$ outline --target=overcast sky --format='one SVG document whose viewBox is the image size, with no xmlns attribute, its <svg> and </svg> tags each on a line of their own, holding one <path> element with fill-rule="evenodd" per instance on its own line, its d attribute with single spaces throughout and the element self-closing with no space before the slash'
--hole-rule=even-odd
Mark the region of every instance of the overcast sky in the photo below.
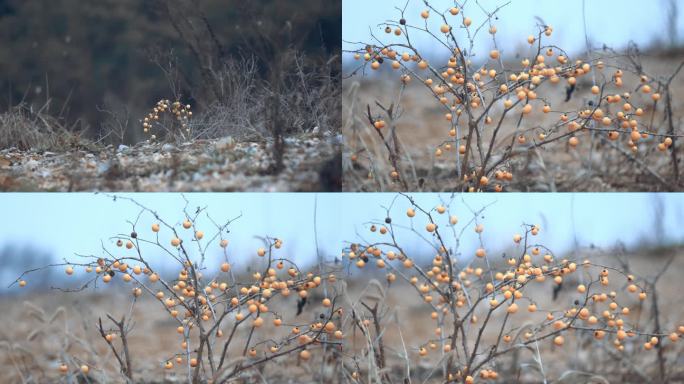
<svg viewBox="0 0 684 384">
<path fill-rule="evenodd" d="M 519 47 L 527 45 L 525 41 L 528 35 L 536 34 L 537 16 L 554 29 L 550 42 L 572 53 L 583 52 L 586 46 L 584 37 L 583 0 L 544 1 L 534 0 L 512 0 L 498 12 L 498 19 L 493 23 L 498 27 L 497 42 L 503 54 L 513 54 Z M 669 13 L 668 0 L 585 0 L 586 26 L 588 35 L 596 48 L 605 44 L 617 49 L 625 46 L 631 40 L 644 47 L 656 39 L 667 40 L 666 20 Z M 343 40 L 354 42 L 370 42 L 369 27 L 378 37 L 392 41 L 399 39 L 384 33 L 384 21 L 400 19 L 399 13 L 394 7 L 403 8 L 407 0 L 343 0 Z M 466 14 L 473 20 L 472 26 L 476 27 L 486 20 L 485 15 L 475 1 L 468 0 L 464 9 Z M 425 8 L 422 0 L 408 0 L 406 16 L 409 23 L 419 24 L 421 11 Z M 486 27 L 475 45 L 475 52 L 489 52 L 493 44 Z M 484 8 L 491 11 L 510 0 L 478 0 Z M 429 47 L 430 37 L 414 33 L 412 37 L 413 43 L 419 47 Z M 430 0 L 431 4 L 437 9 L 446 10 L 455 3 L 451 0 Z M 678 16 L 677 23 L 678 38 L 684 37 L 684 19 Z M 436 16 L 429 19 L 434 31 L 438 32 L 441 22 Z M 679 16 L 684 10 L 684 2 L 677 0 Z M 344 43 L 343 49 L 359 48 L 358 46 Z"/>
<path fill-rule="evenodd" d="M 614 246 L 619 240 L 633 247 L 645 239 L 655 241 L 654 199 L 662 199 L 664 210 L 662 220 L 663 238 L 671 242 L 683 242 L 684 194 L 636 194 L 622 193 L 526 194 L 468 194 L 455 198 L 452 208 L 463 224 L 471 216 L 468 206 L 475 209 L 492 204 L 484 213 L 485 239 L 493 250 L 509 245 L 512 234 L 520 231 L 522 223 L 538 224 L 543 227 L 539 240 L 551 246 L 557 254 L 571 250 L 575 233 L 580 245 Z M 396 195 L 387 193 L 325 194 L 308 194 L 212 193 L 208 194 L 188 194 L 191 210 L 198 206 L 207 207 L 213 219 L 221 221 L 243 215 L 230 228 L 230 254 L 238 264 L 247 262 L 261 242 L 256 236 L 270 235 L 284 239 L 283 252 L 301 262 L 316 260 L 313 218 L 315 199 L 318 205 L 318 241 L 322 253 L 327 256 L 337 256 L 345 241 L 358 241 L 357 232 L 370 239 L 367 222 L 385 220 L 384 206 L 389 206 Z M 130 232 L 129 220 L 134 220 L 140 210 L 133 204 L 123 200 L 114 201 L 105 195 L 82 193 L 48 194 L 6 193 L 0 195 L 0 208 L 3 218 L 0 222 L 0 244 L 30 245 L 51 253 L 56 259 L 71 258 L 75 253 L 100 255 L 101 241 L 114 249 L 110 236 Z M 180 224 L 183 218 L 181 211 L 184 202 L 180 194 L 156 193 L 152 194 L 124 194 L 157 211 L 167 222 Z M 398 197 L 392 215 L 395 224 L 410 225 L 405 213 L 410 204 L 404 197 Z M 448 194 L 412 194 L 423 207 L 432 207 L 449 198 Z M 468 253 L 476 247 L 476 235 L 468 229 L 462 243 L 464 252 Z M 143 234 L 154 220 L 148 216 L 142 216 L 139 232 Z M 416 226 L 421 229 L 426 222 L 416 217 Z M 209 224 L 204 218 L 201 223 L 209 234 Z M 4 289 L 9 281 L 3 281 L 0 289 Z"/>
</svg>

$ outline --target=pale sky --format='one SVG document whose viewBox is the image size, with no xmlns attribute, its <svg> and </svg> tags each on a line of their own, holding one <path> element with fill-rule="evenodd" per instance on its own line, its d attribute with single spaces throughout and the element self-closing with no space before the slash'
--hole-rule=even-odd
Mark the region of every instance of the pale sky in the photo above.
<svg viewBox="0 0 684 384">
<path fill-rule="evenodd" d="M 511 0 L 498 13 L 498 19 L 494 23 L 497 27 L 497 42 L 503 55 L 512 54 L 520 47 L 526 47 L 526 36 L 536 33 L 537 16 L 555 29 L 550 41 L 572 53 L 584 52 L 586 46 L 584 37 L 583 0 L 558 0 L 550 1 L 528 0 Z M 587 34 L 598 49 L 604 44 L 617 49 L 623 47 L 631 40 L 644 47 L 656 39 L 667 40 L 668 33 L 666 27 L 669 0 L 585 0 Z M 371 42 L 369 27 L 376 36 L 388 41 L 401 39 L 384 33 L 384 21 L 400 19 L 399 13 L 394 7 L 403 8 L 407 0 L 343 0 L 343 40 L 354 42 Z M 478 26 L 486 20 L 482 11 L 475 1 L 467 0 L 463 13 L 473 20 L 472 27 Z M 422 0 L 408 0 L 406 19 L 410 23 L 421 24 L 420 12 L 425 8 Z M 481 39 L 476 40 L 475 52 L 489 52 L 493 45 L 487 27 L 481 31 Z M 679 41 L 684 37 L 684 19 L 680 16 L 684 10 L 684 2 L 677 0 L 678 10 L 677 28 Z M 509 0 L 479 0 L 479 4 L 490 12 Z M 430 47 L 428 37 L 414 32 L 412 39 L 415 45 L 421 47 Z M 446 10 L 455 4 L 453 0 L 430 0 L 434 8 Z M 431 27 L 438 34 L 441 21 L 436 17 L 430 17 Z M 358 48 L 358 45 L 343 43 L 343 49 Z M 455 16 L 459 22 L 461 15 Z"/>
<path fill-rule="evenodd" d="M 661 238 L 667 243 L 684 243 L 684 194 L 680 193 L 651 194 L 647 193 L 526 193 L 490 194 L 465 194 L 453 200 L 453 213 L 459 217 L 459 230 L 472 216 L 469 207 L 475 210 L 489 204 L 480 221 L 485 227 L 483 239 L 489 251 L 505 250 L 511 243 L 512 235 L 520 232 L 522 223 L 540 225 L 542 230 L 537 240 L 547 245 L 558 254 L 571 251 L 574 247 L 575 235 L 580 248 L 594 245 L 603 248 L 609 248 L 622 241 L 628 248 L 638 247 L 645 240 L 655 244 L 657 236 L 654 231 L 654 204 L 656 199 L 661 199 L 664 210 L 661 223 L 664 230 Z M 372 219 L 378 223 L 385 219 L 385 211 L 380 205 L 389 206 L 395 195 L 390 193 L 379 194 L 349 195 L 349 199 L 360 209 L 348 210 L 348 218 L 342 221 L 355 224 L 368 240 L 373 238 L 362 224 Z M 424 207 L 433 208 L 441 201 L 448 201 L 449 194 L 410 194 Z M 405 212 L 410 205 L 405 198 L 400 197 L 395 204 L 393 223 L 411 226 Z M 479 245 L 476 233 L 468 228 L 461 241 L 463 254 L 472 254 Z M 422 231 L 426 222 L 415 221 L 415 227 Z M 345 239 L 349 238 L 348 229 L 344 229 Z M 411 238 L 409 234 L 405 233 L 407 239 Z"/>
<path fill-rule="evenodd" d="M 0 246 L 7 244 L 25 245 L 30 244 L 39 249 L 52 253 L 58 262 L 65 258 L 74 260 L 74 254 L 101 254 L 101 241 L 110 249 L 117 249 L 110 237 L 117 234 L 130 234 L 132 228 L 126 221 L 135 219 L 141 210 L 131 202 L 123 200 L 114 201 L 105 195 L 88 193 L 0 193 L 0 211 L 5 219 L 0 221 Z M 190 202 L 188 211 L 193 212 L 197 206 L 206 207 L 213 220 L 220 223 L 241 215 L 229 228 L 229 257 L 234 257 L 237 265 L 246 263 L 264 243 L 254 236 L 269 236 L 284 239 L 283 253 L 299 261 L 315 259 L 315 247 L 313 219 L 314 199 L 318 198 L 319 244 L 323 255 L 331 256 L 340 253 L 339 241 L 335 241 L 334 230 L 321 224 L 328 218 L 339 216 L 340 208 L 331 194 L 282 193 L 269 194 L 251 193 L 191 193 L 185 195 Z M 164 220 L 171 224 L 181 223 L 184 218 L 182 211 L 185 202 L 180 194 L 164 193 L 150 193 L 128 194 L 124 193 L 115 195 L 130 197 L 149 208 L 157 211 Z M 151 235 L 150 225 L 156 221 L 151 215 L 142 215 L 138 229 L 141 237 Z M 198 223 L 208 236 L 215 233 L 215 227 L 202 215 Z M 151 251 L 147 258 L 157 262 L 161 256 Z M 161 230 L 163 244 L 170 242 L 170 235 Z M 216 252 L 216 264 L 220 263 L 218 246 Z M 0 271 L 0 279 L 9 278 Z M 7 286 L 4 281 L 0 281 L 3 288 Z"/>
<path fill-rule="evenodd" d="M 595 245 L 608 248 L 620 241 L 633 248 L 645 239 L 655 241 L 654 199 L 662 199 L 665 210 L 662 218 L 663 238 L 670 242 L 684 243 L 684 194 L 610 193 L 547 194 L 522 193 L 518 194 L 466 194 L 454 199 L 453 211 L 464 223 L 470 214 L 466 204 L 475 209 L 493 203 L 485 212 L 481 222 L 485 225 L 484 238 L 494 252 L 510 244 L 511 236 L 520 231 L 521 223 L 538 224 L 543 228 L 538 240 L 549 245 L 559 255 L 572 249 L 575 233 L 581 246 Z M 367 222 L 385 220 L 385 210 L 381 207 L 390 205 L 396 195 L 389 193 L 284 194 L 236 193 L 186 194 L 191 207 L 206 206 L 215 220 L 232 218 L 242 213 L 242 217 L 231 226 L 229 253 L 243 265 L 262 243 L 252 236 L 272 235 L 284 240 L 283 252 L 301 262 L 315 261 L 315 248 L 313 220 L 314 200 L 318 199 L 318 241 L 323 254 L 330 257 L 338 255 L 345 241 L 358 241 L 357 232 L 370 239 Z M 31 245 L 51 253 L 56 259 L 71 258 L 76 253 L 98 255 L 101 241 L 114 248 L 108 237 L 120 233 L 130 233 L 126 220 L 134 220 L 140 210 L 128 201 L 115 201 L 103 195 L 84 193 L 6 193 L 0 195 L 0 212 L 4 213 L 0 225 L 0 244 Z M 124 194 L 157 211 L 170 223 L 180 223 L 183 218 L 180 211 L 184 203 L 181 195 L 168 193 Z M 393 223 L 411 225 L 404 212 L 410 206 L 404 197 L 396 199 Z M 440 197 L 448 201 L 449 194 L 417 194 L 411 194 L 423 207 L 433 207 L 440 203 Z M 462 249 L 466 254 L 477 247 L 474 231 L 466 230 Z M 142 217 L 139 231 L 147 230 L 154 219 Z M 10 276 L 0 274 L 0 293 L 9 283 Z M 426 222 L 416 217 L 415 225 L 421 229 Z M 404 238 L 411 244 L 411 235 L 406 233 Z"/>
</svg>

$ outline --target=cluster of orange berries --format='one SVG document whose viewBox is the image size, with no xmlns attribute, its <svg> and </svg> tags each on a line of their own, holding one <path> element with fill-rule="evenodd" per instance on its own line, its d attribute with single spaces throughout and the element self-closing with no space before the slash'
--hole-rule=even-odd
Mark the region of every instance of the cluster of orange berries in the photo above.
<svg viewBox="0 0 684 384">
<path fill-rule="evenodd" d="M 166 112 L 170 114 L 180 125 L 184 131 L 189 132 L 188 120 L 192 115 L 191 107 L 190 104 L 183 104 L 179 101 L 170 102 L 168 99 L 163 99 L 158 101 L 152 110 L 143 120 L 143 131 L 148 134 L 154 125 L 152 124 L 160 119 L 160 115 Z"/>
<path fill-rule="evenodd" d="M 417 349 L 419 357 L 428 357 L 431 350 L 438 350 L 441 344 L 444 353 L 452 352 L 451 336 L 447 335 L 442 324 L 451 324 L 446 318 L 452 315 L 474 324 L 481 321 L 471 308 L 481 303 L 494 311 L 502 306 L 511 320 L 519 311 L 522 302 L 528 301 L 527 308 L 528 313 L 536 313 L 539 309 L 536 303 L 524 293 L 531 283 L 542 283 L 550 279 L 556 286 L 566 281 L 568 276 L 583 272 L 589 277 L 598 268 L 595 284 L 578 284 L 575 291 L 585 300 L 576 300 L 574 306 L 560 310 L 549 310 L 540 322 L 520 334 L 524 344 L 549 337 L 554 346 L 561 347 L 566 343 L 566 334 L 572 331 L 593 333 L 595 339 L 601 340 L 612 334 L 614 348 L 624 352 L 626 340 L 636 337 L 648 337 L 643 346 L 645 350 L 650 350 L 665 338 L 676 343 L 684 333 L 684 325 L 666 335 L 648 334 L 640 332 L 627 321 L 632 312 L 628 305 L 620 305 L 618 292 L 610 289 L 610 269 L 585 260 L 579 264 L 566 258 L 558 261 L 541 245 L 529 245 L 526 236 L 537 236 L 541 230 L 538 225 L 528 225 L 525 237 L 519 233 L 512 236 L 513 243 L 520 245 L 525 238 L 526 249 L 521 257 L 508 257 L 504 269 L 477 266 L 477 259 L 486 258 L 486 250 L 480 246 L 475 252 L 475 258 L 465 266 L 455 270 L 451 276 L 447 260 L 451 253 L 443 244 L 439 246 L 429 265 L 422 268 L 407 256 L 384 241 L 366 245 L 352 244 L 343 255 L 362 269 L 372 258 L 379 269 L 387 268 L 395 259 L 401 263 L 399 268 L 416 272 L 412 275 L 405 272 L 399 273 L 414 288 L 421 301 L 433 309 L 429 317 L 437 322 L 434 332 L 438 339 L 428 341 Z M 647 299 L 647 293 L 637 285 L 635 276 L 616 272 L 627 281 L 623 288 L 627 296 L 624 300 L 642 302 Z M 480 379 L 495 379 L 499 376 L 493 369 L 483 368 L 478 371 Z M 425 232 L 435 235 L 438 230 L 437 217 L 425 223 Z M 385 235 L 390 232 L 386 225 L 373 224 L 369 227 L 371 232 Z M 449 212 L 445 205 L 438 205 L 432 210 L 440 215 Z M 386 275 L 388 283 L 396 282 L 397 275 L 394 269 Z M 515 340 L 511 333 L 504 333 L 502 339 L 508 345 Z M 465 381 L 463 372 L 456 372 L 449 380 Z M 484 232 L 483 224 L 476 224 L 473 229 L 478 235 Z M 416 216 L 416 208 L 408 208 L 406 214 L 410 219 Z M 457 216 L 448 216 L 448 224 L 452 226 L 458 223 Z M 468 376 L 467 382 L 472 382 L 474 376 Z M 386 219 L 386 223 L 392 223 L 391 219 Z M 510 329 L 517 329 L 513 324 Z"/>
<path fill-rule="evenodd" d="M 59 365 L 58 370 L 61 374 L 65 375 L 70 372 L 69 371 L 69 367 L 67 364 L 63 363 Z M 84 364 L 79 367 L 80 372 L 87 375 L 90 371 L 90 367 Z"/>
<path fill-rule="evenodd" d="M 502 98 L 505 114 L 519 103 L 521 117 L 528 116 L 534 111 L 533 102 L 538 99 L 537 88 L 547 81 L 551 84 L 559 84 L 563 78 L 569 86 L 575 86 L 580 78 L 589 74 L 594 70 L 603 70 L 606 66 L 601 60 L 593 64 L 577 59 L 573 64 L 565 54 L 555 52 L 553 47 L 543 47 L 537 37 L 529 35 L 526 42 L 531 45 L 539 44 L 539 54 L 531 60 L 527 58 L 521 60 L 522 69 L 517 72 L 509 70 L 507 78 L 495 69 L 484 65 L 477 70 L 469 70 L 472 63 L 457 46 L 451 48 L 451 55 L 443 67 L 434 67 L 412 47 L 407 50 L 405 44 L 366 45 L 364 49 L 354 54 L 356 60 L 364 60 L 374 70 L 379 70 L 384 62 L 389 61 L 392 69 L 398 70 L 402 69 L 401 82 L 405 84 L 411 81 L 412 75 L 418 77 L 447 111 L 444 116 L 450 125 L 449 136 L 454 139 L 459 118 L 468 107 L 470 116 L 488 126 L 492 124 L 491 109 L 482 99 L 488 92 L 494 95 L 486 98 L 490 104 Z M 562 126 L 567 126 L 568 133 L 558 133 L 567 137 L 569 146 L 575 148 L 581 143 L 578 134 L 581 130 L 596 129 L 594 125 L 589 126 L 589 122 L 593 120 L 599 128 L 604 126 L 610 141 L 618 140 L 621 132 L 628 132 L 627 146 L 634 152 L 638 151 L 637 142 L 652 135 L 648 128 L 649 122 L 639 122 L 645 111 L 630 102 L 630 93 L 604 95 L 601 87 L 593 85 L 590 93 L 603 96 L 599 103 L 616 104 L 626 100 L 622 106 L 622 110 L 612 114 L 598 107 L 585 108 L 573 113 L 559 112 L 560 118 L 553 128 L 545 129 L 537 134 L 538 145 L 553 141 L 549 136 Z M 661 100 L 661 94 L 654 91 L 649 79 L 642 74 L 639 90 L 654 102 Z M 611 84 L 617 88 L 623 87 L 623 70 L 617 69 L 613 75 Z M 657 144 L 657 150 L 665 152 L 672 146 L 672 137 L 663 136 L 663 140 Z M 435 157 L 441 157 L 444 151 L 450 151 L 454 146 L 448 141 L 435 148 Z M 402 36 L 402 28 L 406 28 L 406 20 L 401 18 L 400 25 L 393 29 L 388 25 L 384 31 Z M 501 58 L 500 50 L 494 49 L 489 52 L 489 58 L 497 63 Z M 516 143 L 529 146 L 529 139 L 523 134 L 518 134 Z M 440 27 L 441 33 L 450 34 L 453 29 L 448 23 Z M 552 36 L 553 28 L 545 25 L 542 32 L 547 37 Z M 377 130 L 386 127 L 385 121 L 377 120 L 373 124 Z M 552 112 L 551 106 L 545 102 L 541 109 L 544 114 Z M 473 22 L 467 17 L 463 17 L 463 26 L 467 28 Z M 459 155 L 465 155 L 466 145 L 458 145 Z M 420 14 L 423 19 L 430 18 L 430 10 L 425 10 Z M 510 181 L 507 174 L 501 173 L 497 180 Z M 489 30 L 492 35 L 496 34 L 497 28 L 492 25 Z M 482 109 L 482 116 L 478 117 L 473 114 L 478 109 Z M 558 63 L 554 64 L 547 59 L 555 56 Z M 431 74 L 441 74 L 440 79 L 432 79 Z M 453 15 L 459 14 L 461 9 L 455 8 L 458 12 L 448 11 Z M 417 70 L 408 66 L 410 62 L 415 63 Z M 502 190 L 501 185 L 497 185 L 494 190 Z M 465 181 L 469 180 L 469 175 L 463 175 Z"/>
<path fill-rule="evenodd" d="M 308 292 L 319 287 L 322 283 L 322 277 L 308 272 L 303 278 L 299 278 L 299 272 L 294 267 L 287 269 L 288 278 L 280 280 L 277 275 L 277 270 L 284 269 L 284 263 L 278 262 L 275 268 L 268 268 L 265 278 L 258 271 L 252 276 L 257 283 L 250 286 L 243 286 L 236 292 L 240 293 L 229 298 L 228 294 L 231 289 L 225 282 L 212 281 L 204 289 L 207 299 L 215 305 L 219 300 L 226 301 L 231 310 L 235 312 L 234 319 L 238 324 L 248 320 L 250 325 L 255 329 L 259 329 L 265 326 L 265 316 L 271 312 L 266 302 L 277 294 L 287 298 L 294 289 L 300 298 L 308 298 Z M 306 346 L 318 340 L 321 334 L 326 334 L 338 339 L 344 339 L 344 334 L 338 328 L 333 317 L 329 320 L 312 322 L 306 330 L 299 326 L 291 326 L 286 339 L 282 344 L 278 344 L 274 341 L 264 345 L 264 353 L 274 354 L 280 351 L 283 345 L 288 344 L 290 339 L 296 339 L 300 346 Z M 192 314 L 186 312 L 186 320 L 177 329 L 178 334 L 185 334 L 187 329 L 193 328 Z M 283 319 L 275 313 L 271 325 L 276 328 L 283 326 Z M 311 352 L 307 349 L 302 349 L 298 355 L 303 361 L 311 358 Z M 212 314 L 207 305 L 202 316 L 202 321 L 212 321 Z M 259 351 L 256 347 L 250 347 L 247 352 L 248 356 L 252 358 L 258 357 Z M 324 308 L 332 308 L 332 299 L 324 298 L 320 303 Z M 333 283 L 337 280 L 335 274 L 329 274 L 327 278 L 328 283 Z M 167 301 L 167 307 L 172 308 L 180 305 L 174 301 Z M 343 314 L 342 309 L 333 309 L 333 314 L 339 316 Z M 164 366 L 169 369 L 173 368 L 173 362 L 167 361 Z M 223 332 L 219 329 L 215 335 L 219 338 L 223 336 Z M 222 296 L 218 297 L 214 294 L 215 290 L 221 290 Z M 178 312 L 173 308 L 170 313 L 175 317 Z M 181 346 L 185 349 L 186 345 L 184 340 Z M 182 358 L 176 357 L 178 363 Z M 180 280 L 185 277 L 181 273 Z M 246 308 L 246 313 L 241 309 Z M 204 306 L 205 301 L 201 300 Z"/>
<path fill-rule="evenodd" d="M 320 287 L 325 280 L 328 284 L 335 284 L 337 280 L 335 274 L 318 275 L 312 272 L 303 273 L 293 264 L 288 267 L 284 259 L 279 259 L 263 272 L 253 272 L 249 283 L 231 284 L 217 277 L 206 283 L 202 283 L 204 276 L 190 261 L 184 261 L 172 284 L 166 284 L 153 294 L 155 299 L 161 303 L 170 316 L 178 321 L 176 332 L 183 336 L 180 350 L 187 351 L 190 332 L 198 326 L 197 321 L 210 322 L 216 320 L 217 305 L 226 305 L 226 311 L 234 313 L 234 320 L 238 324 L 244 321 L 256 330 L 266 326 L 265 318 L 269 314 L 273 314 L 272 326 L 278 328 L 284 325 L 282 317 L 269 308 L 268 301 L 278 295 L 284 298 L 295 292 L 300 299 L 309 298 L 309 292 Z M 339 327 L 344 310 L 335 307 L 332 298 L 324 297 L 319 304 L 330 311 L 331 315 L 328 319 L 315 321 L 305 326 L 290 326 L 287 336 L 280 344 L 272 339 L 267 343 L 256 343 L 265 346 L 264 353 L 275 354 L 295 339 L 301 348 L 296 348 L 299 358 L 304 361 L 309 360 L 313 355 L 308 345 L 317 343 L 323 334 L 340 341 L 346 337 Z M 140 286 L 152 291 L 154 283 L 160 281 L 159 275 L 148 268 L 137 265 L 130 265 L 120 260 L 107 260 L 100 257 L 96 264 L 85 266 L 85 271 L 101 274 L 103 282 L 110 282 L 115 272 L 121 274 L 125 282 L 133 281 L 135 275 L 147 275 L 149 286 L 139 280 Z M 133 231 L 129 239 L 117 239 L 116 246 L 128 249 L 134 249 L 139 235 Z M 194 230 L 194 239 L 198 241 L 204 237 L 203 231 L 195 230 L 195 222 L 185 218 L 181 225 L 185 230 Z M 184 352 L 180 352 L 175 358 L 162 362 L 165 369 L 173 369 L 175 364 L 182 364 Z M 271 251 L 260 246 L 255 252 L 257 257 L 264 257 Z M 232 266 L 226 261 L 219 266 L 220 273 L 230 272 Z M 248 349 L 247 356 L 257 358 L 260 352 L 256 346 Z M 275 238 L 270 243 L 275 250 L 283 247 L 283 240 Z M 173 247 L 179 247 L 183 242 L 175 235 L 170 242 Z M 157 222 L 150 226 L 153 233 L 160 233 L 161 227 Z M 228 246 L 228 239 L 220 239 L 217 244 L 224 249 Z M 69 265 L 65 269 L 66 275 L 74 275 L 74 266 Z M 141 287 L 135 287 L 133 293 L 137 298 L 143 294 Z M 114 341 L 116 334 L 111 333 L 104 335 L 108 342 Z M 194 357 L 187 361 L 193 367 L 199 364 L 198 359 Z M 219 327 L 212 336 L 219 338 L 223 336 L 223 332 Z M 68 366 L 62 365 L 59 372 L 68 373 Z"/>
<path fill-rule="evenodd" d="M 152 282 L 157 281 L 159 276 L 146 267 L 142 267 L 138 265 L 132 266 L 124 262 L 118 260 L 110 261 L 103 258 L 98 258 L 95 268 L 91 265 L 85 266 L 84 271 L 91 274 L 94 270 L 95 274 L 101 275 L 101 279 L 104 283 L 108 283 L 112 281 L 112 278 L 117 272 L 120 273 L 124 282 L 131 282 L 134 278 L 135 275 L 147 275 Z M 75 271 L 73 266 L 69 265 L 65 268 L 65 273 L 70 276 L 74 274 Z M 139 288 L 135 288 L 132 293 L 137 297 L 142 294 L 142 290 Z"/>
</svg>

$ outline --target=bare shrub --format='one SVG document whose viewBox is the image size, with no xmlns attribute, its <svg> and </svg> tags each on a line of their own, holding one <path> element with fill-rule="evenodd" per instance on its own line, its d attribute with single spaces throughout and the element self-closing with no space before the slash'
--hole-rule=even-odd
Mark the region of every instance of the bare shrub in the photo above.
<svg viewBox="0 0 684 384">
<path fill-rule="evenodd" d="M 263 98 L 263 81 L 260 77 L 257 61 L 253 58 L 241 58 L 228 61 L 223 70 L 215 73 L 214 78 L 220 96 L 218 101 L 209 105 L 200 113 L 196 116 L 192 124 L 198 138 L 213 138 L 227 136 L 234 136 L 240 138 L 259 137 L 265 134 L 265 114 L 266 102 Z"/>
<path fill-rule="evenodd" d="M 339 133 L 340 127 L 340 104 L 341 88 L 334 69 L 335 63 L 338 57 L 334 56 L 325 62 L 307 62 L 306 57 L 295 53 L 294 67 L 284 75 L 284 89 L 280 98 L 281 109 L 283 113 L 286 126 L 286 132 L 290 131 L 294 132 L 309 131 L 317 127 L 323 132 Z"/>
<path fill-rule="evenodd" d="M 50 126 L 36 124 L 37 122 L 28 118 L 28 116 L 19 109 L 6 112 L 0 115 L 0 124 L 2 127 L 2 134 L 0 137 L 0 147 L 3 148 L 15 147 L 23 150 L 32 148 L 43 149 L 51 147 L 54 143 L 54 138 Z"/>
<path fill-rule="evenodd" d="M 5 112 L 0 115 L 0 149 L 14 147 L 20 150 L 27 150 L 31 149 L 39 151 L 54 150 L 60 150 L 73 145 L 77 145 L 81 139 L 79 133 L 75 133 L 65 128 L 59 120 L 59 119 L 43 113 L 41 111 L 33 112 L 22 105 L 18 105 Z"/>
<path fill-rule="evenodd" d="M 274 137 L 271 122 L 272 103 L 277 103 L 279 116 L 278 120 L 284 134 L 288 135 L 314 131 L 336 133 L 340 132 L 340 84 L 335 72 L 337 55 L 322 63 L 315 62 L 300 54 L 293 53 L 293 67 L 284 72 L 280 87 L 274 88 L 272 82 L 262 79 L 257 59 L 253 57 L 245 57 L 229 60 L 221 71 L 212 72 L 218 94 L 218 101 L 211 103 L 186 122 L 187 128 L 173 129 L 172 125 L 147 119 L 143 121 L 143 125 L 150 123 L 150 134 L 154 134 L 156 138 L 165 138 L 171 140 L 210 139 L 231 136 L 242 139 L 262 139 Z M 153 126 L 167 127 L 152 131 Z"/>
</svg>

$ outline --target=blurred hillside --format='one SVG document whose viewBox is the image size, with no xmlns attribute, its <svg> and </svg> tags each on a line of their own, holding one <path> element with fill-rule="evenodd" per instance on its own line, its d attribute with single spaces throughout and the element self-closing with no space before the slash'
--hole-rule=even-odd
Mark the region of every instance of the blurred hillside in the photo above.
<svg viewBox="0 0 684 384">
<path fill-rule="evenodd" d="M 0 33 L 3 37 L 0 47 L 0 93 L 0 113 L 24 101 L 33 110 L 60 116 L 69 126 L 78 123 L 96 138 L 111 116 L 105 110 L 127 118 L 134 125 L 158 99 L 173 97 L 172 88 L 178 88 L 184 100 L 202 108 L 211 101 L 204 96 L 200 59 L 203 45 L 212 44 L 218 53 L 211 65 L 217 70 L 234 57 L 251 57 L 260 36 L 280 36 L 286 27 L 310 62 L 327 62 L 341 47 L 341 1 L 296 0 L 223 1 L 219 0 L 184 1 L 157 1 L 110 0 L 94 1 L 63 0 L 45 1 L 2 0 L 0 4 Z M 209 26 L 208 33 L 200 42 L 199 33 L 188 36 L 188 30 L 195 28 L 182 23 L 197 20 Z M 135 130 L 124 137 L 126 142 L 135 142 L 141 138 L 141 132 Z M 179 73 L 168 76 L 169 68 L 175 69 Z M 176 77 L 177 85 L 171 85 L 169 77 Z M 263 75 L 265 62 L 258 62 Z M 188 8 L 196 14 L 188 16 Z"/>
</svg>

